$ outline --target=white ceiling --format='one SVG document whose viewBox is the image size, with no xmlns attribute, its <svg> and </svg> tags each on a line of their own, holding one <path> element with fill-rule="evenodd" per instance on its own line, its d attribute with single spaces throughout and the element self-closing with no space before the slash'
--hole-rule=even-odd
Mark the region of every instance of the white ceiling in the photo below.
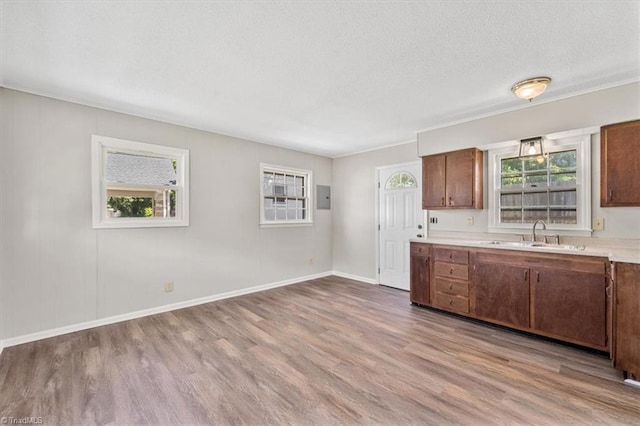
<svg viewBox="0 0 640 426">
<path fill-rule="evenodd" d="M 505 2 L 413 1 L 269 1 L 253 2 L 15 1 L 1 0 L 1 85 L 7 87 L 314 153 L 335 156 L 415 140 L 416 132 L 488 114 L 529 105 L 511 95 L 510 86 L 519 80 L 536 76 L 550 76 L 555 81 L 535 103 L 640 79 L 640 1 L 575 1 Z"/>
</svg>

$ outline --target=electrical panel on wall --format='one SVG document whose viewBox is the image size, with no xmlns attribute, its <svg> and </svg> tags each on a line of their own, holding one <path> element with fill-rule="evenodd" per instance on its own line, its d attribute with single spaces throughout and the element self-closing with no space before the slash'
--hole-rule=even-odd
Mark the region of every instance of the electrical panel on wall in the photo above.
<svg viewBox="0 0 640 426">
<path fill-rule="evenodd" d="M 317 199 L 316 203 L 318 211 L 324 209 L 329 210 L 331 209 L 330 186 L 321 185 L 317 185 Z"/>
</svg>

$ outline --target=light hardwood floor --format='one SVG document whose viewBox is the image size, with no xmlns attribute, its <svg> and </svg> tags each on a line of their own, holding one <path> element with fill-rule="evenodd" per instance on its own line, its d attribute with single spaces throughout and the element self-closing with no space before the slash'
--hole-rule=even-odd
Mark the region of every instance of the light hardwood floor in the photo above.
<svg viewBox="0 0 640 426">
<path fill-rule="evenodd" d="M 612 369 L 607 358 L 576 349 L 476 323 L 410 305 L 407 292 L 331 277 L 89 330 L 4 349 L 0 362 L 0 417 L 42 417 L 44 424 L 355 424 L 537 424 L 640 424 L 640 390 L 621 383 L 621 374 Z"/>
</svg>

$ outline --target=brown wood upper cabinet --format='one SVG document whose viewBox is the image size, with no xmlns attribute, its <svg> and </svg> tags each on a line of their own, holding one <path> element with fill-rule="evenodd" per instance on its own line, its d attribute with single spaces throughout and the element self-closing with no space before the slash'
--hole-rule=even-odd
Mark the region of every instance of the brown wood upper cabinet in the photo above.
<svg viewBox="0 0 640 426">
<path fill-rule="evenodd" d="M 608 125 L 601 128 L 601 207 L 640 206 L 640 120 L 626 122 Z"/>
<path fill-rule="evenodd" d="M 483 209 L 483 152 L 475 148 L 461 150 L 422 157 L 423 209 L 453 209 L 458 208 L 473 209 Z"/>
</svg>

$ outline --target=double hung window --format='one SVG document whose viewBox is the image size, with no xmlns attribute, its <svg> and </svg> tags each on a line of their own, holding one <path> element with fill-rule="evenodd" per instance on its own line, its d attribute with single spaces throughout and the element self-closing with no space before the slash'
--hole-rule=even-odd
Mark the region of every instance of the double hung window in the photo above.
<svg viewBox="0 0 640 426">
<path fill-rule="evenodd" d="M 261 164 L 260 174 L 261 178 L 261 216 L 260 221 L 261 225 L 312 224 L 311 196 L 310 192 L 312 175 L 311 171 Z"/>
<path fill-rule="evenodd" d="M 130 141 L 93 135 L 92 142 L 93 228 L 188 226 L 188 151 L 183 149 Z"/>
</svg>

